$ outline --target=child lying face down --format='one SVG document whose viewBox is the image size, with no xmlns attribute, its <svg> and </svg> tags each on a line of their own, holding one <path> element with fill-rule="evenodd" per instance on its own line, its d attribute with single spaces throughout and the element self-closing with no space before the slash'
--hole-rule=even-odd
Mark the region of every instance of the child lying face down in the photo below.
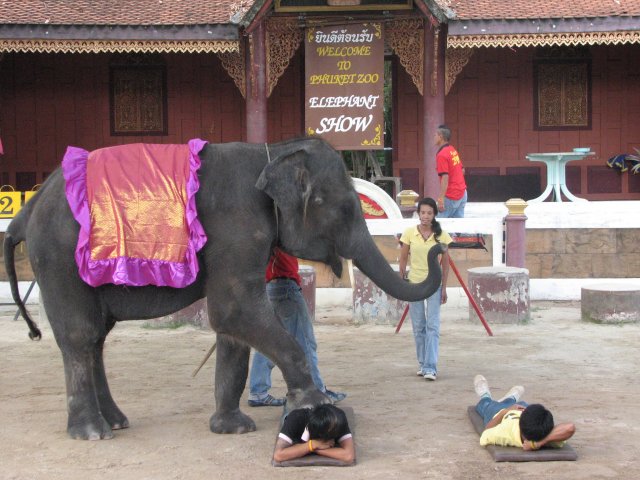
<svg viewBox="0 0 640 480">
<path fill-rule="evenodd" d="M 476 375 L 474 382 L 475 391 L 481 397 L 475 409 L 483 419 L 485 427 L 480 439 L 480 444 L 484 446 L 489 445 L 512 446 L 521 447 L 525 450 L 536 450 L 546 445 L 559 448 L 563 446 L 564 442 L 575 433 L 575 425 L 571 423 L 554 424 L 553 415 L 543 405 L 537 404 L 529 405 L 520 399 L 524 392 L 524 386 L 514 386 L 505 396 L 498 400 L 493 400 L 487 381 L 482 375 Z"/>
<path fill-rule="evenodd" d="M 279 462 L 303 457 L 312 453 L 322 456 L 336 459 L 348 464 L 355 460 L 355 449 L 353 439 L 345 413 L 339 408 L 330 404 L 324 404 L 311 409 L 304 408 L 291 411 L 286 417 L 278 437 L 273 457 L 274 461 Z"/>
</svg>

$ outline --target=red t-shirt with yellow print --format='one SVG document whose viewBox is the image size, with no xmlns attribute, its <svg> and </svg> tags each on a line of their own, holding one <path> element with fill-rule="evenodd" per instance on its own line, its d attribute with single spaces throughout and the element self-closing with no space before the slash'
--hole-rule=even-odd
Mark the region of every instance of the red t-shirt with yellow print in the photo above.
<svg viewBox="0 0 640 480">
<path fill-rule="evenodd" d="M 436 158 L 437 171 L 439 176 L 446 174 L 448 175 L 448 184 L 445 196 L 453 200 L 458 200 L 463 197 L 466 190 L 466 184 L 463 172 L 463 166 L 459 155 L 456 149 L 448 144 L 444 144 L 437 153 Z"/>
</svg>

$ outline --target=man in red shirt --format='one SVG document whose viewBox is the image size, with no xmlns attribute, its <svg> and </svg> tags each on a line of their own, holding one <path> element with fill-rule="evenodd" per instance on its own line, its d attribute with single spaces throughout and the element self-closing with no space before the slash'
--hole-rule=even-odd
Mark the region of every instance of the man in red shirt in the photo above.
<svg viewBox="0 0 640 480">
<path fill-rule="evenodd" d="M 301 279 L 298 272 L 298 259 L 275 247 L 266 269 L 267 294 L 276 314 L 283 323 L 286 329 L 296 340 L 303 350 L 310 369 L 312 378 L 317 388 L 324 393 L 335 403 L 339 402 L 346 397 L 345 393 L 328 390 L 320 374 L 318 366 L 317 346 L 312 323 L 304 298 L 301 292 Z M 285 402 L 285 398 L 277 398 L 268 393 L 271 386 L 271 371 L 275 365 L 267 357 L 256 351 L 254 356 L 250 374 L 250 392 L 248 402 L 251 407 L 266 406 L 282 406 Z"/>
<path fill-rule="evenodd" d="M 464 168 L 457 150 L 449 144 L 451 134 L 451 130 L 445 125 L 441 125 L 437 128 L 434 139 L 435 143 L 439 148 L 436 157 L 436 165 L 438 174 L 440 178 L 440 193 L 438 197 L 438 216 L 441 218 L 460 218 L 464 217 L 464 211 L 467 201 L 467 195 L 466 184 L 464 176 Z"/>
</svg>

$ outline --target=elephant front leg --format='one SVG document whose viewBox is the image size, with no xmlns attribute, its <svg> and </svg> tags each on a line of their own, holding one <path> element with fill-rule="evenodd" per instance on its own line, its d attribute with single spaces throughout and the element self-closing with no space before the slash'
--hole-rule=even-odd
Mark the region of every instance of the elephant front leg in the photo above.
<svg viewBox="0 0 640 480">
<path fill-rule="evenodd" d="M 247 380 L 249 355 L 250 349 L 247 345 L 224 334 L 217 334 L 217 341 L 215 383 L 216 412 L 210 418 L 210 430 L 215 433 L 245 433 L 255 431 L 257 426 L 250 417 L 240 411 L 239 402 Z"/>
<path fill-rule="evenodd" d="M 98 402 L 93 373 L 95 352 L 88 351 L 84 353 L 63 351 L 67 396 L 68 423 L 67 430 L 70 437 L 76 439 L 92 440 L 109 439 L 113 437 L 112 429 L 101 413 Z"/>
</svg>

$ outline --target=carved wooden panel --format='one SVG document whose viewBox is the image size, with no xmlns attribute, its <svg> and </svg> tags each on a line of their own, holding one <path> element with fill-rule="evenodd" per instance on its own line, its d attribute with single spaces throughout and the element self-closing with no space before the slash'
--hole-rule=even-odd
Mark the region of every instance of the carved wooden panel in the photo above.
<svg viewBox="0 0 640 480">
<path fill-rule="evenodd" d="M 150 65 L 145 62 L 133 62 L 129 64 L 110 65 L 110 94 L 111 134 L 115 136 L 122 135 L 167 135 L 167 108 L 166 69 L 164 65 Z"/>
<path fill-rule="evenodd" d="M 566 62 L 553 61 L 549 62 L 536 62 L 535 77 L 536 89 L 535 116 L 536 128 L 545 129 L 589 128 L 591 123 L 590 114 L 590 63 L 586 61 Z"/>
</svg>

